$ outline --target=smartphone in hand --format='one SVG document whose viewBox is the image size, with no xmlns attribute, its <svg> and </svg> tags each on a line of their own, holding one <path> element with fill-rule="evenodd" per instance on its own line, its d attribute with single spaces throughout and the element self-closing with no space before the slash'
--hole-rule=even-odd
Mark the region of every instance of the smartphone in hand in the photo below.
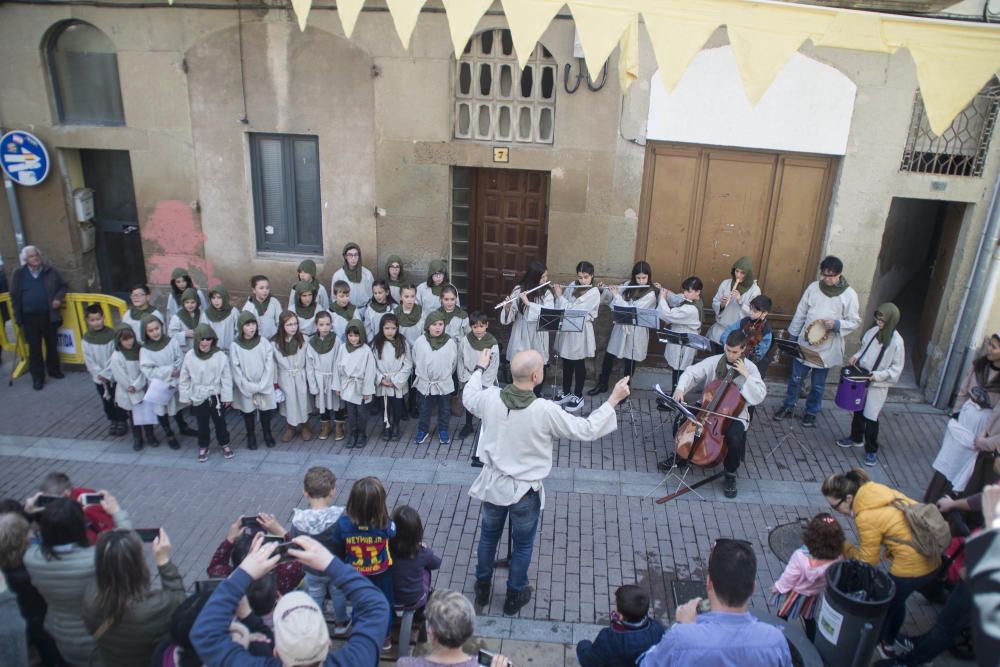
<svg viewBox="0 0 1000 667">
<path fill-rule="evenodd" d="M 480 649 L 478 653 L 478 659 L 477 661 L 478 665 L 488 667 L 492 664 L 493 658 L 497 655 L 493 652 L 484 649 Z M 507 664 L 513 667 L 512 663 L 508 662 Z"/>
<path fill-rule="evenodd" d="M 260 524 L 256 515 L 250 516 L 243 516 L 240 520 L 240 524 L 242 528 L 261 528 Z"/>
<path fill-rule="evenodd" d="M 80 495 L 80 501 L 82 505 L 93 505 L 100 504 L 105 498 L 104 494 L 96 493 L 86 493 Z"/>
<path fill-rule="evenodd" d="M 142 528 L 138 529 L 134 529 L 144 543 L 151 543 L 159 536 L 160 528 Z"/>
</svg>

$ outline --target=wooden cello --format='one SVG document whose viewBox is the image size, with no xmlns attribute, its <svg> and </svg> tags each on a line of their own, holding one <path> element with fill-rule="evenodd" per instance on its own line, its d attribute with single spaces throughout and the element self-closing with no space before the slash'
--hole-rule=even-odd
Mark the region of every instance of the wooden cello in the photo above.
<svg viewBox="0 0 1000 667">
<path fill-rule="evenodd" d="M 703 393 L 701 408 L 695 411 L 697 422 L 686 420 L 679 425 L 675 437 L 675 456 L 688 464 L 703 467 L 714 467 L 724 460 L 728 451 L 724 433 L 731 420 L 739 417 L 745 406 L 745 400 L 741 393 L 741 388 L 734 382 L 739 372 L 730 365 L 724 378 L 706 383 Z M 719 478 L 725 472 L 719 472 L 681 490 L 655 500 L 658 504 L 662 504 L 690 490 Z"/>
</svg>

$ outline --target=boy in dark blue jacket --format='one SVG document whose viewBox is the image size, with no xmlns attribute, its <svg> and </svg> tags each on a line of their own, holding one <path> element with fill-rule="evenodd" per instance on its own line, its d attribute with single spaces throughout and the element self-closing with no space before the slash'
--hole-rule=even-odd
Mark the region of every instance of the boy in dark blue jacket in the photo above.
<svg viewBox="0 0 1000 667">
<path fill-rule="evenodd" d="M 658 621 L 648 616 L 650 599 L 648 594 L 638 586 L 629 584 L 619 587 L 615 592 L 616 608 L 611 615 L 611 626 L 602 630 L 594 642 L 584 640 L 578 643 L 576 651 L 580 667 L 633 667 L 638 657 L 661 639 L 664 629 Z"/>
<path fill-rule="evenodd" d="M 352 567 L 337 559 L 317 541 L 306 536 L 297 537 L 288 552 L 305 566 L 325 573 L 345 593 L 353 608 L 354 620 L 351 635 L 336 653 L 329 653 L 329 634 L 320 608 L 303 593 L 290 593 L 282 598 L 274 613 L 275 658 L 255 657 L 230 639 L 229 628 L 239 603 L 251 581 L 258 579 L 272 570 L 280 560 L 274 543 L 263 544 L 263 534 L 259 533 L 254 539 L 251 551 L 229 578 L 219 584 L 199 615 L 190 634 L 190 639 L 198 655 L 205 665 L 232 667 L 280 667 L 291 665 L 318 663 L 326 667 L 352 667 L 377 664 L 390 610 L 384 595 Z"/>
</svg>

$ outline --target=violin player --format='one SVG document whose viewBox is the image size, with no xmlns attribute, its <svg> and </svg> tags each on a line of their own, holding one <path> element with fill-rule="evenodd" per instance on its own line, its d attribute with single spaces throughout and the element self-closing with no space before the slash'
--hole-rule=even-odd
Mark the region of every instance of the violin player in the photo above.
<svg viewBox="0 0 1000 667">
<path fill-rule="evenodd" d="M 747 337 L 741 330 L 734 330 L 726 338 L 723 354 L 711 356 L 687 368 L 681 376 L 673 395 L 674 401 L 683 402 L 685 394 L 698 387 L 702 387 L 716 380 L 723 381 L 733 369 L 737 374 L 733 381 L 747 407 L 758 405 L 766 398 L 767 388 L 755 364 L 743 356 L 747 346 Z M 722 465 L 725 470 L 723 492 L 726 498 L 737 497 L 737 472 L 745 454 L 746 430 L 749 423 L 749 411 L 745 406 L 736 419 L 730 419 L 723 431 L 727 451 Z"/>
</svg>

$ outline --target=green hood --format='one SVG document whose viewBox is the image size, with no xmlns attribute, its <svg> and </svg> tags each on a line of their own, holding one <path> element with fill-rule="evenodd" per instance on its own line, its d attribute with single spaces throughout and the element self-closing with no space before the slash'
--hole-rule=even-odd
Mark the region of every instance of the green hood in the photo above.
<svg viewBox="0 0 1000 667">
<path fill-rule="evenodd" d="M 128 361 L 139 361 L 139 352 L 141 345 L 136 339 L 131 349 L 126 349 L 122 346 L 121 341 L 122 336 L 126 331 L 134 336 L 131 326 L 126 323 L 119 323 L 114 329 L 114 344 L 115 350 L 119 351 Z"/>
<path fill-rule="evenodd" d="M 354 242 L 349 242 L 344 245 L 342 252 L 343 257 L 351 249 L 356 249 L 358 252 L 358 262 L 355 268 L 351 269 L 347 263 L 346 256 L 344 259 L 343 269 L 348 278 L 349 282 L 356 283 L 360 283 L 362 279 L 362 265 L 363 259 L 360 246 Z"/>
<path fill-rule="evenodd" d="M 753 272 L 752 261 L 749 256 L 742 256 L 733 265 L 731 271 L 731 276 L 735 284 L 735 272 L 737 269 L 741 270 L 745 273 L 745 277 L 738 286 L 737 289 L 741 295 L 746 293 L 754 283 L 755 276 Z"/>
<path fill-rule="evenodd" d="M 209 303 L 205 313 L 210 322 L 222 322 L 231 315 L 233 307 L 230 302 L 230 297 L 227 289 L 222 285 L 217 285 L 209 290 L 208 295 L 209 299 Z M 214 308 L 211 302 L 212 296 L 216 294 L 222 296 L 222 307 L 218 309 Z"/>
<path fill-rule="evenodd" d="M 315 288 L 311 281 L 300 281 L 295 284 L 294 289 L 295 298 L 294 299 L 293 309 L 297 316 L 307 319 L 311 319 L 316 314 L 316 298 L 317 296 Z M 307 292 L 313 293 L 313 301 L 309 306 L 305 306 L 300 303 L 300 295 Z"/>
<path fill-rule="evenodd" d="M 893 338 L 893 333 L 898 325 L 900 318 L 900 312 L 897 306 L 891 302 L 887 302 L 880 305 L 875 313 L 881 314 L 884 320 L 884 326 L 876 335 L 876 339 L 884 346 L 889 344 Z"/>
<path fill-rule="evenodd" d="M 345 343 L 349 352 L 352 352 L 366 345 L 366 329 L 362 321 L 358 319 L 352 319 L 349 322 L 345 330 Z M 353 329 L 357 330 L 359 337 L 359 344 L 355 345 L 351 344 L 347 338 L 347 333 Z"/>
<path fill-rule="evenodd" d="M 432 288 L 432 292 L 435 296 L 439 297 L 444 286 L 448 284 L 448 276 L 446 264 L 444 260 L 434 260 L 428 265 L 427 282 L 428 286 Z M 443 273 L 445 278 L 440 285 L 434 285 L 432 279 L 433 274 L 438 273 L 438 272 Z"/>
<path fill-rule="evenodd" d="M 170 287 L 172 292 L 176 298 L 182 298 L 182 291 L 178 290 L 175 284 L 176 279 L 183 277 L 186 278 L 189 288 L 194 286 L 188 269 L 179 267 L 174 269 L 171 274 Z"/>
<path fill-rule="evenodd" d="M 200 320 L 201 309 L 200 300 L 197 290 L 193 288 L 189 287 L 182 293 L 179 305 L 180 307 L 176 314 L 185 325 L 187 329 L 193 330 L 198 324 Z M 196 304 L 196 309 L 192 312 L 187 311 L 183 306 L 184 302 L 192 299 Z"/>
<path fill-rule="evenodd" d="M 259 324 L 257 316 L 253 312 L 244 310 L 240 312 L 237 323 L 237 329 L 235 343 L 245 350 L 252 350 L 260 343 Z M 250 321 L 258 324 L 258 329 L 255 333 L 254 337 L 249 340 L 245 339 L 243 332 L 243 326 Z"/>
<path fill-rule="evenodd" d="M 433 323 L 439 321 L 447 322 L 446 315 L 440 310 L 434 310 L 428 314 L 424 324 L 425 331 L 424 335 L 433 350 L 437 351 L 447 343 L 450 338 L 444 331 L 441 335 L 433 336 L 429 333 L 429 326 Z"/>
<path fill-rule="evenodd" d="M 218 338 L 211 326 L 205 323 L 201 323 L 195 328 L 193 334 L 193 348 L 197 357 L 202 360 L 206 360 L 210 358 L 216 353 L 221 351 L 218 347 Z M 212 345 L 208 353 L 203 353 L 200 349 L 200 343 L 204 340 L 212 340 Z"/>
<path fill-rule="evenodd" d="M 401 287 L 405 285 L 403 266 L 403 262 L 400 256 L 396 255 L 390 255 L 385 264 L 385 279 L 390 286 L 397 287 Z M 391 280 L 389 272 L 389 266 L 394 263 L 398 263 L 400 266 L 400 272 L 398 280 Z"/>
<path fill-rule="evenodd" d="M 161 319 L 156 314 L 146 314 L 141 321 L 142 346 L 151 351 L 159 351 L 165 348 L 169 344 L 170 339 L 166 332 L 165 328 Z M 161 327 L 161 336 L 159 340 L 153 341 L 147 339 L 147 325 L 154 321 L 158 322 Z"/>
<path fill-rule="evenodd" d="M 517 410 L 526 408 L 537 398 L 533 391 L 520 389 L 513 384 L 509 384 L 502 389 L 500 394 L 501 400 L 509 410 Z"/>
</svg>

